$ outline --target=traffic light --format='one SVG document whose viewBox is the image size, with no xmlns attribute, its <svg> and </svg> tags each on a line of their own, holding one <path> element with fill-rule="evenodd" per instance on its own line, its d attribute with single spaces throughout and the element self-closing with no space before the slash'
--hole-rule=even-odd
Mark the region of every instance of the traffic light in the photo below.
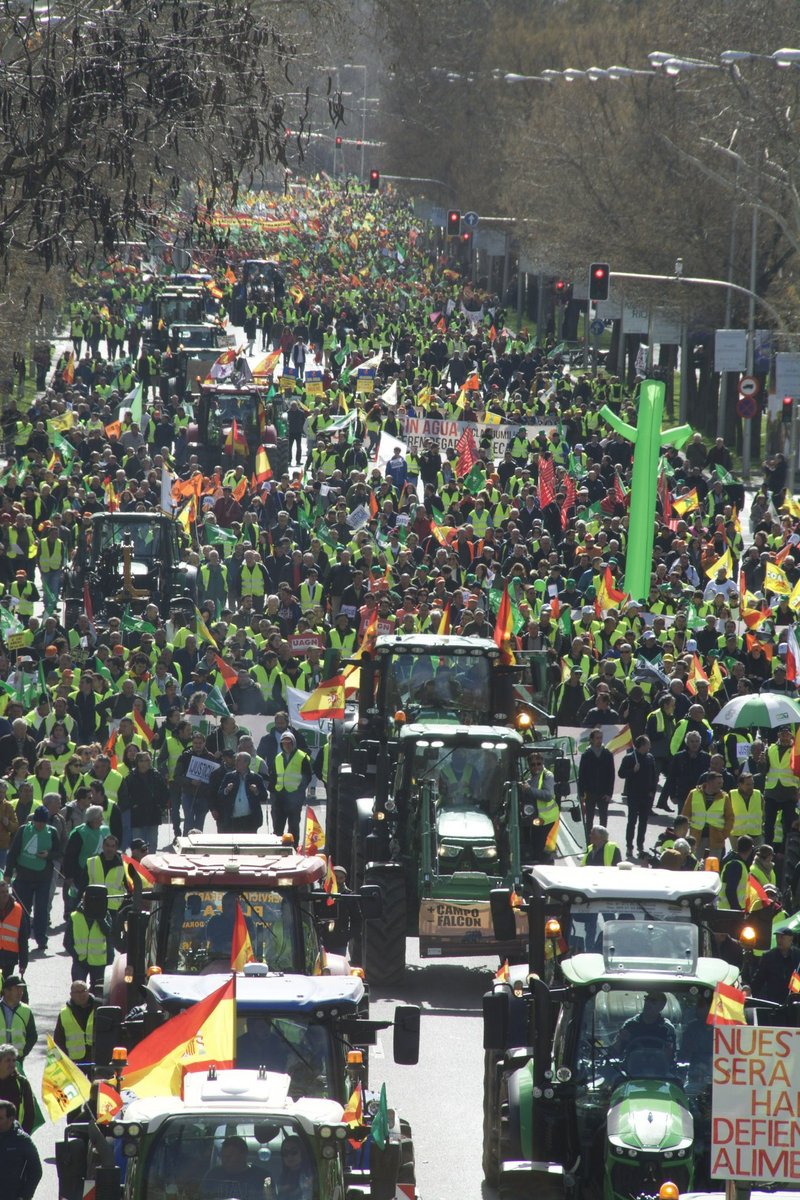
<svg viewBox="0 0 800 1200">
<path fill-rule="evenodd" d="M 472 232 L 468 230 L 461 232 L 461 241 L 467 246 L 471 246 L 472 236 Z"/>
<path fill-rule="evenodd" d="M 461 214 L 460 210 L 449 210 L 447 214 L 447 236 L 459 237 L 461 230 Z"/>
<path fill-rule="evenodd" d="M 336 148 L 341 148 L 343 144 L 343 139 L 341 135 L 337 135 L 335 138 L 335 144 Z"/>
<path fill-rule="evenodd" d="M 374 168 L 369 171 L 369 187 L 371 191 L 378 191 L 380 186 L 380 171 Z"/>
<path fill-rule="evenodd" d="M 554 289 L 557 301 L 563 302 L 566 296 L 568 284 L 564 279 L 557 279 L 554 284 Z"/>
<path fill-rule="evenodd" d="M 589 284 L 589 301 L 606 301 L 609 296 L 610 272 L 609 263 L 592 263 L 590 267 Z"/>
<path fill-rule="evenodd" d="M 781 420 L 784 425 L 792 425 L 792 420 L 794 401 L 792 397 L 786 396 L 782 400 Z"/>
</svg>

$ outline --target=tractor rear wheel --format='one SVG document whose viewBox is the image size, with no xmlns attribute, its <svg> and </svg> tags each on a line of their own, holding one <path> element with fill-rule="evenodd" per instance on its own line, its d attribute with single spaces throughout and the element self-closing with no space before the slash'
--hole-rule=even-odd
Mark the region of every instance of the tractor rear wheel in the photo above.
<svg viewBox="0 0 800 1200">
<path fill-rule="evenodd" d="M 498 1125 L 500 1117 L 498 1105 L 500 1104 L 496 1055 L 490 1051 L 485 1053 L 483 1101 L 483 1129 L 482 1162 L 485 1181 L 492 1187 L 497 1187 L 500 1175 L 499 1160 L 499 1142 Z"/>
<path fill-rule="evenodd" d="M 364 872 L 364 883 L 379 883 L 383 893 L 383 912 L 381 918 L 364 922 L 365 971 L 370 985 L 381 987 L 402 983 L 405 974 L 407 921 L 405 873 L 399 867 L 370 864 Z"/>
</svg>

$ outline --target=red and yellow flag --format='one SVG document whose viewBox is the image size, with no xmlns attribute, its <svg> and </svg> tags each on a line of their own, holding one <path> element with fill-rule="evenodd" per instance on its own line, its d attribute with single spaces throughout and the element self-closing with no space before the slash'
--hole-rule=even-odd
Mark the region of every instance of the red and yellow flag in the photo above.
<svg viewBox="0 0 800 1200">
<path fill-rule="evenodd" d="M 745 1024 L 744 1004 L 746 997 L 746 992 L 732 986 L 721 982 L 716 985 L 706 1021 L 707 1025 L 732 1025 Z"/>
<path fill-rule="evenodd" d="M 332 857 L 328 855 L 326 875 L 323 884 L 323 890 L 327 893 L 329 898 L 327 904 L 331 906 L 334 902 L 332 898 L 339 890 L 338 883 L 334 869 Z"/>
<path fill-rule="evenodd" d="M 225 454 L 231 457 L 239 456 L 246 457 L 248 452 L 247 443 L 246 439 L 238 424 L 234 417 L 232 425 L 226 437 L 223 448 Z"/>
<path fill-rule="evenodd" d="M 698 681 L 703 681 L 708 682 L 708 677 L 704 669 L 699 655 L 695 652 L 693 656 L 691 664 L 686 680 L 686 689 L 691 695 L 695 695 L 697 690 L 696 686 Z"/>
<path fill-rule="evenodd" d="M 560 814 L 553 824 L 547 836 L 545 843 L 545 851 L 548 853 L 554 853 L 557 848 L 558 836 L 560 828 Z"/>
<path fill-rule="evenodd" d="M 235 975 L 218 989 L 183 1013 L 173 1017 L 138 1044 L 130 1053 L 123 1077 L 123 1088 L 132 1090 L 139 1097 L 180 1095 L 185 1070 L 206 1070 L 212 1065 L 219 1069 L 230 1069 L 234 1066 L 236 1020 Z"/>
<path fill-rule="evenodd" d="M 249 932 L 241 906 L 241 902 L 237 899 L 231 948 L 231 957 L 230 964 L 232 972 L 241 972 L 246 964 L 255 961 Z"/>
<path fill-rule="evenodd" d="M 451 634 L 451 605 L 449 600 L 445 606 L 438 625 L 437 634 L 440 636 Z"/>
<path fill-rule="evenodd" d="M 345 678 L 340 674 L 322 682 L 311 694 L 301 707 L 299 711 L 302 718 L 307 721 L 317 721 L 323 719 L 342 719 L 345 715 Z"/>
<path fill-rule="evenodd" d="M 137 860 L 123 853 L 121 857 L 126 868 L 130 871 L 136 871 L 145 883 L 152 885 L 155 883 L 155 877 L 150 870 Z"/>
<path fill-rule="evenodd" d="M 359 1082 L 350 1097 L 342 1113 L 342 1121 L 351 1126 L 359 1125 L 363 1124 L 363 1105 L 362 1088 Z"/>
<path fill-rule="evenodd" d="M 138 710 L 134 707 L 132 714 L 133 723 L 138 731 L 148 744 L 152 742 L 156 732 L 148 725 L 145 719 Z"/>
<path fill-rule="evenodd" d="M 75 356 L 74 352 L 70 351 L 65 365 L 62 371 L 62 380 L 68 384 L 73 384 L 74 380 L 75 360 Z"/>
<path fill-rule="evenodd" d="M 498 610 L 494 632 L 494 640 L 501 651 L 501 661 L 506 665 L 514 665 L 515 659 L 512 648 L 513 642 L 513 615 L 507 583 L 504 588 L 503 595 Z"/>
<path fill-rule="evenodd" d="M 245 495 L 247 490 L 247 480 L 244 474 L 239 481 L 232 489 L 232 496 L 237 502 L 241 502 Z"/>
<path fill-rule="evenodd" d="M 494 977 L 496 981 L 508 983 L 510 979 L 510 972 L 508 959 L 505 959 L 499 968 L 496 972 Z"/>
<path fill-rule="evenodd" d="M 795 969 L 789 979 L 789 993 L 795 995 L 800 993 L 800 973 Z"/>
<path fill-rule="evenodd" d="M 270 464 L 267 451 L 263 445 L 258 448 L 255 460 L 253 477 L 256 484 L 260 484 L 269 480 L 273 477 L 273 473 Z"/>
<path fill-rule="evenodd" d="M 325 845 L 325 834 L 313 808 L 307 805 L 303 841 L 301 852 L 306 855 L 315 855 L 321 853 Z"/>
<path fill-rule="evenodd" d="M 770 899 L 764 888 L 756 878 L 751 874 L 748 876 L 746 888 L 744 911 L 749 913 L 757 908 L 765 907 L 771 903 Z"/>
<path fill-rule="evenodd" d="M 107 1081 L 101 1080 L 97 1087 L 97 1123 L 102 1125 L 110 1122 L 123 1106 L 119 1092 Z"/>
</svg>

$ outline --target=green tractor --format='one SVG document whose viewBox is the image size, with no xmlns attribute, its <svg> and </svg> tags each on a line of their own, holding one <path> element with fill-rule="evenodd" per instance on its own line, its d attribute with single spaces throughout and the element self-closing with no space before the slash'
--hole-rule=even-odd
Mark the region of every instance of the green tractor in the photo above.
<svg viewBox="0 0 800 1200">
<path fill-rule="evenodd" d="M 608 921 L 603 934 L 603 953 L 579 954 L 561 961 L 561 986 L 555 991 L 533 973 L 525 983 L 498 980 L 484 999 L 484 1045 L 487 1052 L 484 1125 L 484 1170 L 488 1183 L 543 1187 L 549 1195 L 617 1200 L 657 1197 L 662 1183 L 674 1182 L 682 1193 L 707 1182 L 711 1111 L 713 1029 L 706 1020 L 716 984 L 737 984 L 738 969 L 718 959 L 699 956 L 699 927 L 687 922 Z"/>
<path fill-rule="evenodd" d="M 358 826 L 359 801 L 368 796 L 381 811 L 394 781 L 400 733 L 405 726 L 422 722 L 445 722 L 454 725 L 508 725 L 530 735 L 536 725 L 553 732 L 553 719 L 546 710 L 546 655 L 528 654 L 520 668 L 503 665 L 498 647 L 492 639 L 425 634 L 403 635 L 380 634 L 373 653 L 359 658 L 360 678 L 357 714 L 332 725 L 326 822 L 327 842 L 336 862 L 352 873 L 355 866 L 354 833 Z"/>
<path fill-rule="evenodd" d="M 401 981 L 405 968 L 407 935 L 418 935 L 421 957 L 480 955 L 497 952 L 506 957 L 524 957 L 526 927 L 522 913 L 519 925 L 497 940 L 492 927 L 491 894 L 496 888 L 520 889 L 525 847 L 518 787 L 527 774 L 526 745 L 518 732 L 499 725 L 460 725 L 438 721 L 403 725 L 399 731 L 394 782 L 383 804 L 368 797 L 359 800 L 352 856 L 355 884 L 379 884 L 383 892 L 382 916 L 364 927 L 364 960 L 369 982 L 384 985 Z M 563 809 L 559 843 L 569 849 L 584 844 L 580 808 Z"/>
</svg>

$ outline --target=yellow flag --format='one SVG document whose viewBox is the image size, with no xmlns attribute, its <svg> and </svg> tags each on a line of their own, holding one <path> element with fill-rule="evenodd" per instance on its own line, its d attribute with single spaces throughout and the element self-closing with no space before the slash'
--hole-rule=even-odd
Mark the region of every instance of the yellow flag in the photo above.
<svg viewBox="0 0 800 1200">
<path fill-rule="evenodd" d="M 714 576 L 718 571 L 724 569 L 730 578 L 733 568 L 732 557 L 729 549 L 726 549 L 723 555 L 717 560 L 705 568 L 705 574 L 710 578 Z"/>
<path fill-rule="evenodd" d="M 195 613 L 197 628 L 197 635 L 204 641 L 218 649 L 216 642 L 210 633 L 201 612 L 199 608 L 195 607 Z"/>
<path fill-rule="evenodd" d="M 55 1122 L 88 1101 L 90 1097 L 90 1081 L 86 1076 L 61 1050 L 48 1034 L 47 1039 L 47 1055 L 42 1080 L 41 1095 L 51 1120 Z"/>
<path fill-rule="evenodd" d="M 51 418 L 47 422 L 49 430 L 63 433 L 69 430 L 74 426 L 76 419 L 74 412 L 67 410 L 64 413 Z"/>
<path fill-rule="evenodd" d="M 788 600 L 789 607 L 794 611 L 800 610 L 800 578 L 795 585 Z"/>
<path fill-rule="evenodd" d="M 782 568 L 772 563 L 767 562 L 766 567 L 764 585 L 764 591 L 769 592 L 781 596 L 790 596 L 792 593 L 792 588 Z"/>
<path fill-rule="evenodd" d="M 723 687 L 723 678 L 718 661 L 715 659 L 712 664 L 708 677 L 709 689 L 710 694 L 713 695 Z"/>
<path fill-rule="evenodd" d="M 487 410 L 484 415 L 484 424 L 489 425 L 497 425 L 501 424 L 501 415 Z"/>
</svg>

